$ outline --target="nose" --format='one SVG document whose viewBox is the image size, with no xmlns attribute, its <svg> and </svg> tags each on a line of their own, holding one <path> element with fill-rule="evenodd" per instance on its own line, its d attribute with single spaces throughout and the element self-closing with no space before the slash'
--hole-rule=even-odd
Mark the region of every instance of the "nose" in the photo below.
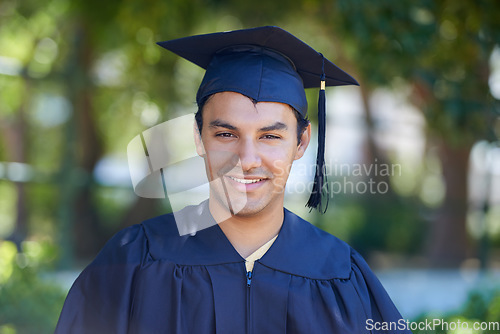
<svg viewBox="0 0 500 334">
<path fill-rule="evenodd" d="M 240 160 L 240 164 L 243 172 L 246 172 L 251 170 L 254 168 L 260 167 L 262 162 L 261 159 L 258 148 L 257 149 L 256 144 L 253 140 L 250 139 L 242 141 L 241 140 L 238 151 L 238 155 Z"/>
</svg>

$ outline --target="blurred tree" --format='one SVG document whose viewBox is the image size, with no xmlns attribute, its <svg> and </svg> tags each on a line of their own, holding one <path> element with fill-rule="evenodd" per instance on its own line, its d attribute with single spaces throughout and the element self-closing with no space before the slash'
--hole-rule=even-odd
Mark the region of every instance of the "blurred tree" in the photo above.
<svg viewBox="0 0 500 334">
<path fill-rule="evenodd" d="M 51 265 L 55 255 L 54 246 L 43 243 L 31 242 L 24 242 L 19 252 L 13 243 L 0 240 L 0 333 L 17 333 L 21 334 L 42 333 L 53 333 L 66 293 L 53 283 L 40 278 L 40 273 L 46 270 Z"/>
<path fill-rule="evenodd" d="M 444 202 L 432 222 L 429 239 L 431 259 L 438 265 L 456 265 L 468 255 L 466 224 L 467 202 L 467 177 L 468 155 L 473 143 L 480 139 L 492 139 L 491 121 L 494 117 L 494 106 L 499 101 L 494 101 L 489 91 L 488 83 L 489 75 L 488 60 L 494 48 L 500 41 L 500 7 L 498 1 L 468 1 L 459 3 L 452 1 L 422 1 L 418 3 L 403 1 L 396 2 L 384 1 L 367 2 L 338 0 L 321 6 L 318 15 L 322 16 L 325 27 L 342 40 L 345 58 L 350 60 L 358 73 L 359 80 L 370 89 L 379 85 L 390 85 L 401 79 L 413 87 L 413 101 L 424 113 L 428 125 L 430 146 L 436 145 L 439 150 L 446 191 Z"/>
<path fill-rule="evenodd" d="M 2 86 L 12 85 L 1 90 L 0 97 L 3 102 L 0 106 L 0 126 L 2 138 L 5 144 L 4 151 L 4 159 L 8 161 L 23 163 L 27 162 L 27 134 L 26 111 L 30 101 L 31 87 L 30 79 L 27 75 L 27 68 L 7 57 L 12 54 L 5 54 L 5 61 L 6 72 L 10 74 L 19 73 L 19 77 L 13 80 L 4 78 L 0 84 Z M 16 217 L 13 232 L 8 238 L 16 243 L 19 247 L 22 240 L 26 239 L 27 231 L 27 217 L 26 192 L 25 185 L 21 182 L 15 182 L 17 194 Z M 22 23 L 20 20 L 12 20 L 3 32 L 7 32 L 19 28 Z M 35 44 L 30 48 L 23 51 L 23 56 L 28 57 L 33 57 L 35 50 Z M 24 37 L 27 38 L 31 37 L 24 31 Z M 3 5 L 8 9 L 10 4 L 8 3 Z"/>
</svg>

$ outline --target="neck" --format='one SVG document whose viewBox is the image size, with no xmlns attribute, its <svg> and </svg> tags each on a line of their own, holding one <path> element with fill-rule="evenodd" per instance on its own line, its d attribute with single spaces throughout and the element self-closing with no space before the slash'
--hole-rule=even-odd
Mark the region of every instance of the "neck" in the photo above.
<svg viewBox="0 0 500 334">
<path fill-rule="evenodd" d="M 216 200 L 209 200 L 209 208 L 212 215 L 230 242 L 236 250 L 244 259 L 278 234 L 284 219 L 283 202 L 268 209 L 267 208 L 255 214 L 242 216 L 238 215 L 230 215 L 230 218 L 225 219 L 228 215 L 227 209 L 222 207 Z M 218 217 L 223 217 L 223 219 L 218 219 Z"/>
</svg>

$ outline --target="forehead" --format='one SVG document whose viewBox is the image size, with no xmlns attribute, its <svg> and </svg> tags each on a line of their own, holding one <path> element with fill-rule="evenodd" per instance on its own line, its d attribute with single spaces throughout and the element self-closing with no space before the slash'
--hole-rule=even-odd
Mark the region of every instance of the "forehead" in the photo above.
<svg viewBox="0 0 500 334">
<path fill-rule="evenodd" d="M 223 92 L 212 95 L 207 101 L 203 109 L 203 118 L 204 122 L 210 122 L 217 119 L 236 124 L 241 124 L 248 127 L 254 124 L 259 125 L 278 122 L 282 122 L 286 124 L 296 122 L 295 111 L 288 105 L 283 103 L 273 102 L 258 102 L 256 103 L 249 98 L 241 94 L 233 92 Z"/>
</svg>

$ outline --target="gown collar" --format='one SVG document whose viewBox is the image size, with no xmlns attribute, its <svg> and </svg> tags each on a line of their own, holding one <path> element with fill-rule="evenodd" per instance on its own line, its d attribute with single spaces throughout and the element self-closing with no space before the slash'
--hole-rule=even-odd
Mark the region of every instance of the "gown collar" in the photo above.
<svg viewBox="0 0 500 334">
<path fill-rule="evenodd" d="M 351 271 L 350 247 L 339 239 L 323 231 L 284 208 L 284 220 L 278 236 L 267 252 L 256 262 L 266 267 L 294 275 L 315 279 L 348 279 Z M 187 235 L 179 236 L 173 214 L 164 215 L 142 223 L 148 240 L 150 256 L 154 260 L 169 260 L 181 265 L 218 265 L 245 261 L 234 248 L 209 212 L 208 201 L 204 201 L 200 205 L 187 207 L 180 211 L 184 217 L 194 222 L 212 220 L 212 226 L 197 232 L 194 236 Z"/>
</svg>

